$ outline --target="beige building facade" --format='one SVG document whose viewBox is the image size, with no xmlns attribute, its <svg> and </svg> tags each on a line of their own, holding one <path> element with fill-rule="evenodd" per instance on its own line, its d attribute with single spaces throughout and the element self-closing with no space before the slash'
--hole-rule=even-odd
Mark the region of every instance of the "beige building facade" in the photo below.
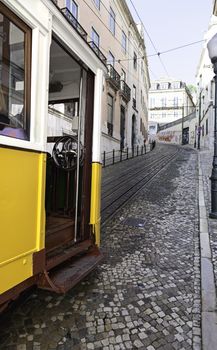
<svg viewBox="0 0 217 350">
<path fill-rule="evenodd" d="M 143 145 L 148 136 L 148 92 L 150 84 L 145 44 L 141 26 L 136 25 L 133 19 L 125 0 L 120 1 L 116 0 L 57 0 L 56 3 L 62 10 L 65 16 L 77 27 L 81 25 L 86 34 L 86 38 L 92 48 L 107 66 L 107 73 L 104 78 L 102 101 L 102 151 L 108 152 L 114 149 L 124 149 L 133 147 L 139 145 Z"/>
</svg>

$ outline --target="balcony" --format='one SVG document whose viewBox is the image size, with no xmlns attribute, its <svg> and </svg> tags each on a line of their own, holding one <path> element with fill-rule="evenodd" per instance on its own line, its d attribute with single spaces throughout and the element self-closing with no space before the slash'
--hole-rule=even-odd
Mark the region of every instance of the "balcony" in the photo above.
<svg viewBox="0 0 217 350">
<path fill-rule="evenodd" d="M 107 64 L 108 73 L 106 77 L 106 79 L 116 91 L 119 90 L 120 90 L 120 76 L 118 72 L 117 72 L 111 64 L 109 64 L 108 66 Z"/>
<path fill-rule="evenodd" d="M 106 58 L 97 45 L 92 41 L 88 43 L 89 45 L 101 61 L 106 65 L 107 60 Z"/>
<path fill-rule="evenodd" d="M 131 90 L 129 86 L 128 86 L 124 80 L 121 80 L 120 83 L 120 95 L 128 102 L 130 101 L 131 95 Z"/>
<path fill-rule="evenodd" d="M 69 10 L 65 7 L 66 8 L 62 8 L 61 11 L 62 12 L 64 16 L 67 20 L 78 33 L 79 34 L 82 36 L 85 41 L 87 41 L 87 33 L 79 23 L 77 20 Z"/>
</svg>

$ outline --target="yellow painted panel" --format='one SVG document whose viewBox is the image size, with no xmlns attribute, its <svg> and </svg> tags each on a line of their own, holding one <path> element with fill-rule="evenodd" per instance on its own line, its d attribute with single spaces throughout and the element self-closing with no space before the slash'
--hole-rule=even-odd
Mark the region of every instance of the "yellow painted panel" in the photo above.
<svg viewBox="0 0 217 350">
<path fill-rule="evenodd" d="M 32 275 L 32 254 L 25 256 L 5 265 L 0 267 L 0 294 L 10 289 L 16 285 L 20 283 Z"/>
<path fill-rule="evenodd" d="M 45 219 L 44 198 L 46 154 L 13 149 L 0 148 L 0 162 L 1 166 L 0 175 L 0 231 L 0 275 L 2 266 L 10 262 L 11 260 L 16 261 L 21 255 L 26 254 L 31 251 L 36 251 L 44 248 L 44 225 Z M 31 275 L 27 274 L 25 265 L 23 267 L 23 273 L 19 271 L 20 276 L 27 278 Z M 13 275 L 18 274 L 16 270 L 16 264 L 14 261 L 14 271 L 12 265 L 10 267 L 13 271 Z M 17 278 L 13 277 L 15 285 Z"/>
<path fill-rule="evenodd" d="M 91 194 L 91 205 L 90 220 L 90 224 L 93 225 L 95 236 L 95 240 L 97 245 L 99 246 L 100 244 L 100 220 L 101 200 L 101 164 L 97 163 L 93 163 L 92 166 L 92 173 Z"/>
</svg>

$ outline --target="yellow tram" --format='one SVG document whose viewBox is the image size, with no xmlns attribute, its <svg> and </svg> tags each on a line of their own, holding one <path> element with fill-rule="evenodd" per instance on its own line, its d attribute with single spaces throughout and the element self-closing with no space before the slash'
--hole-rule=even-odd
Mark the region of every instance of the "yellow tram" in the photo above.
<svg viewBox="0 0 217 350">
<path fill-rule="evenodd" d="M 52 0 L 0 0 L 0 170 L 0 311 L 4 308 L 24 290 L 33 285 L 63 294 L 84 277 L 102 258 L 99 250 L 100 236 L 100 193 L 101 171 L 100 148 L 101 118 L 101 99 L 104 75 L 106 71 L 105 63 L 96 54 L 87 41 L 85 32 L 79 24 L 63 14 Z"/>
</svg>

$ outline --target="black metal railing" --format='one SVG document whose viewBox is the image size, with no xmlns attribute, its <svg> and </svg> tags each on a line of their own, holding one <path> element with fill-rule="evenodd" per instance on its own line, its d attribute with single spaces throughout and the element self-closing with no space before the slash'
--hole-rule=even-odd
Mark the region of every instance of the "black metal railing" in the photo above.
<svg viewBox="0 0 217 350">
<path fill-rule="evenodd" d="M 96 44 L 95 42 L 91 41 L 87 43 L 89 44 L 89 45 L 101 61 L 105 64 L 107 63 L 107 59 L 106 58 L 102 52 Z"/>
<path fill-rule="evenodd" d="M 152 151 L 155 146 L 155 143 L 150 143 L 150 144 L 142 146 L 136 146 L 132 148 L 126 148 L 122 150 L 117 150 L 113 149 L 113 150 L 109 152 L 105 152 L 105 150 L 102 154 L 102 163 L 103 167 L 104 167 L 127 160 L 136 157 L 143 155 L 151 151 Z"/>
<path fill-rule="evenodd" d="M 62 8 L 61 11 L 63 13 L 65 17 L 68 21 L 79 34 L 87 41 L 87 33 L 74 16 L 69 10 L 69 9 L 65 7 L 66 8 Z"/>
<path fill-rule="evenodd" d="M 111 64 L 109 64 L 107 65 L 108 73 L 107 78 L 119 91 L 120 87 L 120 76 L 119 74 Z"/>
<path fill-rule="evenodd" d="M 113 135 L 113 124 L 108 122 L 107 123 L 108 135 L 112 137 Z"/>
<path fill-rule="evenodd" d="M 131 97 L 131 90 L 129 86 L 128 86 L 124 80 L 121 80 L 120 83 L 120 92 L 127 101 L 129 102 Z"/>
</svg>

